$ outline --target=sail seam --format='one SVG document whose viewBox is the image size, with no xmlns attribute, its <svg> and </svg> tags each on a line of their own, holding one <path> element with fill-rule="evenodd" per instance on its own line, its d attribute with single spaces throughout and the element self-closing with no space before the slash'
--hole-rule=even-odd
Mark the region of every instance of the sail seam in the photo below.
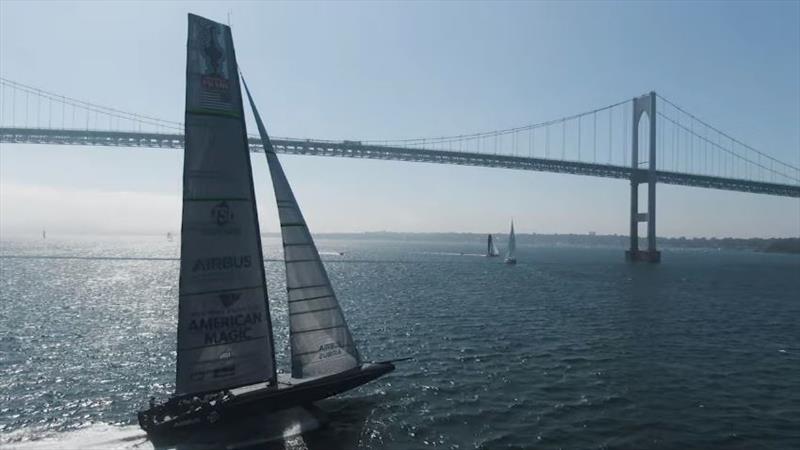
<svg viewBox="0 0 800 450">
<path fill-rule="evenodd" d="M 187 351 L 199 349 L 219 346 L 237 344 L 244 342 L 248 342 L 263 339 L 268 339 L 267 335 L 256 337 L 245 339 L 240 340 L 233 342 L 228 342 L 213 344 L 208 344 L 191 347 L 184 347 L 176 349 L 179 351 Z"/>
<path fill-rule="evenodd" d="M 333 307 L 320 308 L 318 309 L 310 310 L 298 312 L 293 312 L 288 315 L 292 316 L 300 315 L 319 312 L 337 309 L 339 308 L 335 306 Z"/>
<path fill-rule="evenodd" d="M 310 259 L 305 259 L 289 260 L 285 260 L 285 264 L 294 263 L 311 262 L 315 262 L 319 261 L 318 259 L 314 258 Z"/>
<path fill-rule="evenodd" d="M 215 201 L 251 201 L 251 198 L 184 198 L 183 201 L 188 202 L 194 202 Z"/>
<path fill-rule="evenodd" d="M 311 243 L 284 243 L 283 246 L 286 247 L 305 246 L 312 246 L 314 245 L 313 242 Z"/>
<path fill-rule="evenodd" d="M 234 112 L 217 110 L 203 109 L 187 109 L 187 113 L 199 115 L 220 117 L 227 118 L 234 118 L 238 119 L 242 116 L 239 114 Z M 186 124 L 190 126 L 192 124 Z"/>
<path fill-rule="evenodd" d="M 319 353 L 319 350 L 313 350 L 315 351 L 311 351 L 299 353 L 292 355 L 292 359 L 294 359 L 303 356 Z M 348 343 L 340 346 L 339 347 L 343 349 L 346 348 L 352 348 L 356 346 L 352 343 Z"/>
<path fill-rule="evenodd" d="M 263 288 L 263 285 L 258 285 L 254 286 L 242 286 L 244 287 L 226 289 L 195 292 L 183 293 L 179 294 L 180 297 L 189 296 L 194 296 L 198 295 L 211 294 L 231 292 L 243 290 L 250 290 L 254 289 Z"/>
<path fill-rule="evenodd" d="M 327 295 L 323 295 L 317 296 L 298 299 L 290 300 L 289 299 L 288 303 L 294 303 L 299 302 L 316 300 L 324 298 L 332 297 L 335 295 L 333 294 L 325 294 Z"/>
<path fill-rule="evenodd" d="M 287 287 L 287 290 L 292 291 L 290 290 L 306 289 L 324 287 L 328 287 L 328 283 L 322 283 L 324 284 L 310 285 L 294 287 Z"/>
<path fill-rule="evenodd" d="M 300 330 L 290 331 L 292 335 L 296 334 L 300 334 L 314 332 L 324 331 L 330 329 L 340 328 L 344 328 L 347 326 L 344 324 L 339 324 L 341 325 L 336 325 L 332 326 L 313 329 L 304 330 Z"/>
</svg>

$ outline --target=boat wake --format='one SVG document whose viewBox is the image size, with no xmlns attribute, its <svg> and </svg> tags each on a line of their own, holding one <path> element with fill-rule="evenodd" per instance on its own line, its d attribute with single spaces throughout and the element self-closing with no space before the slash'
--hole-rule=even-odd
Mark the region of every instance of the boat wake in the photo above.
<svg viewBox="0 0 800 450">
<path fill-rule="evenodd" d="M 478 253 L 472 253 L 452 252 L 412 252 L 412 254 L 436 255 L 445 256 L 478 256 L 483 257 L 487 255 Z"/>
<path fill-rule="evenodd" d="M 60 432 L 35 436 L 30 430 L 19 430 L 17 435 L 11 437 L 11 442 L 3 442 L 3 449 L 26 450 L 82 449 L 91 450 L 141 450 L 182 449 L 189 450 L 222 449 L 239 449 L 275 443 L 278 448 L 307 449 L 301 435 L 319 428 L 330 419 L 325 412 L 313 406 L 304 408 L 295 408 L 273 414 L 251 417 L 239 422 L 235 426 L 225 427 L 224 431 L 218 429 L 194 433 L 191 439 L 175 443 L 161 444 L 153 443 L 139 427 L 134 425 L 116 425 L 97 423 L 74 431 Z"/>
<path fill-rule="evenodd" d="M 66 449 L 142 449 L 147 450 L 155 448 L 147 439 L 147 435 L 137 426 L 122 426 L 97 423 L 72 431 L 47 433 L 43 434 L 29 429 L 18 430 L 11 436 L 6 436 L 9 440 L 3 443 L 3 448 L 22 450 Z"/>
</svg>

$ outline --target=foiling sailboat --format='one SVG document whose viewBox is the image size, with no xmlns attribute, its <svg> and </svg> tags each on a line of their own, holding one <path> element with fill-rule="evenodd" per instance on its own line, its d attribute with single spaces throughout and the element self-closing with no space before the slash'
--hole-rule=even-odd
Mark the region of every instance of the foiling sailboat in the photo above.
<svg viewBox="0 0 800 450">
<path fill-rule="evenodd" d="M 509 236 L 508 243 L 508 247 L 504 261 L 507 264 L 516 264 L 516 242 L 513 222 L 512 220 Z"/>
<path fill-rule="evenodd" d="M 499 256 L 499 251 L 494 242 L 493 237 L 490 233 L 488 236 L 487 247 L 487 251 L 486 256 L 489 257 L 495 257 Z"/>
<path fill-rule="evenodd" d="M 394 370 L 393 362 L 363 363 L 359 354 L 316 247 L 253 102 L 250 98 L 267 158 L 277 202 L 283 239 L 289 307 L 291 355 L 291 376 L 277 374 L 273 336 L 241 92 L 230 27 L 190 14 L 187 62 L 183 220 L 181 235 L 176 393 L 161 404 L 151 398 L 150 407 L 137 413 L 141 427 L 155 437 L 235 420 L 254 413 L 264 413 L 307 404 L 357 387 Z"/>
</svg>

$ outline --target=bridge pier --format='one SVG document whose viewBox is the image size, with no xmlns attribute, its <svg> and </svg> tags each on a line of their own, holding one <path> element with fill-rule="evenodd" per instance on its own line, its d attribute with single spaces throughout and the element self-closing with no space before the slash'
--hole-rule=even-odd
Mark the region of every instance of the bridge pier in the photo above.
<svg viewBox="0 0 800 450">
<path fill-rule="evenodd" d="M 656 96 L 654 91 L 649 94 L 635 98 L 633 102 L 631 176 L 630 237 L 630 246 L 625 255 L 628 262 L 643 262 L 658 263 L 661 259 L 661 254 L 656 247 L 656 184 L 657 180 L 656 163 Z M 648 169 L 643 171 L 639 167 L 639 123 L 643 113 L 647 113 L 649 120 L 649 136 Z M 646 212 L 639 213 L 639 185 L 647 182 L 648 191 Z M 639 250 L 639 238 L 638 227 L 640 222 L 647 222 L 647 250 Z"/>
</svg>

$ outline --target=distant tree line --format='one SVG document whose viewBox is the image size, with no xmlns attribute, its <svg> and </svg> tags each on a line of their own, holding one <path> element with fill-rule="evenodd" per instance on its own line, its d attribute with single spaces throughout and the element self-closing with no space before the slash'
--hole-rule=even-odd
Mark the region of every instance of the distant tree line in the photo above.
<svg viewBox="0 0 800 450">
<path fill-rule="evenodd" d="M 656 244 L 661 248 L 725 249 L 730 250 L 743 250 L 776 253 L 800 253 L 800 238 L 711 238 L 659 237 Z M 524 245 L 559 246 L 587 246 L 627 248 L 629 244 L 628 235 L 572 234 L 533 234 L 517 233 L 517 243 Z M 318 235 L 322 238 L 343 238 L 406 241 L 474 241 L 484 245 L 487 234 L 477 233 L 410 233 L 388 232 L 366 232 L 362 233 L 323 233 Z M 494 233 L 500 243 L 506 239 L 506 233 Z M 640 247 L 646 247 L 646 238 L 641 238 Z M 271 236 L 276 233 L 267 233 Z"/>
</svg>

